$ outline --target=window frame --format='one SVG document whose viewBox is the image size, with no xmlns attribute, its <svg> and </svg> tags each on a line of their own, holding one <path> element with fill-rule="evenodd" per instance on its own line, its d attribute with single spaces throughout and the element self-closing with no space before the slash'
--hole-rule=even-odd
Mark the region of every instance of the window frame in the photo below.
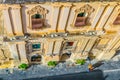
<svg viewBox="0 0 120 80">
<path fill-rule="evenodd" d="M 32 51 L 37 51 L 41 50 L 41 43 L 32 43 Z M 35 45 L 36 44 L 40 44 L 40 48 L 38 49 L 33 49 L 33 45 Z"/>
<path fill-rule="evenodd" d="M 38 14 L 39 13 L 35 13 L 35 14 L 29 15 L 29 28 L 33 30 L 41 30 L 39 29 L 32 29 L 32 16 L 36 14 Z M 45 15 L 41 15 L 44 17 L 41 19 L 45 19 Z M 45 26 L 41 27 L 44 28 L 45 28 Z M 44 23 L 45 25 L 45 20 Z"/>
<path fill-rule="evenodd" d="M 33 52 L 33 54 L 37 52 L 40 52 L 38 53 L 43 54 L 44 53 L 43 48 L 44 44 L 41 42 L 30 42 L 26 44 L 28 44 L 28 48 L 29 52 L 28 50 L 29 54 L 32 54 Z M 40 44 L 41 45 L 39 50 L 33 50 L 32 48 L 32 44 Z"/>
<path fill-rule="evenodd" d="M 30 62 L 33 63 L 41 63 L 42 61 L 42 55 L 35 53 L 37 54 L 33 54 L 30 56 Z M 41 60 L 39 61 L 32 61 L 31 58 L 34 56 L 37 55 L 41 57 Z"/>
<path fill-rule="evenodd" d="M 42 15 L 44 20 L 45 20 L 44 23 L 45 25 L 42 29 L 44 29 L 45 27 L 46 29 L 48 25 L 46 24 L 46 15 L 49 11 L 48 10 L 44 8 L 39 5 L 36 6 L 31 9 L 27 11 L 28 16 L 29 20 L 28 18 L 29 22 L 29 24 L 28 28 L 32 30 L 36 30 L 34 31 L 39 30 L 37 31 L 42 30 L 40 29 L 32 29 L 32 22 L 31 19 L 32 21 L 32 16 L 36 14 L 38 14 Z"/>
<path fill-rule="evenodd" d="M 45 28 L 45 23 L 44 16 L 38 13 L 37 13 L 31 16 L 31 28 L 33 30 L 40 30 L 38 29 L 33 29 L 32 20 L 33 19 L 43 19 L 44 20 L 43 24 L 44 22 L 44 27 L 43 25 L 41 29 L 44 28 Z M 35 15 L 38 14 L 42 16 L 42 18 L 32 18 L 34 15 Z"/>
<path fill-rule="evenodd" d="M 77 27 L 76 28 L 75 23 L 78 13 L 84 12 L 88 15 L 86 16 L 88 20 L 89 20 L 90 15 L 93 13 L 94 13 L 95 9 L 90 5 L 89 4 L 85 4 L 85 5 L 79 8 L 75 8 L 74 11 L 75 13 L 73 21 L 71 25 L 71 27 L 78 29 L 87 27 L 87 28 L 91 26 L 88 24 L 87 24 L 83 27 Z M 88 22 L 88 21 L 87 20 L 87 22 Z M 89 21 L 89 22 L 90 22 L 91 21 Z"/>
</svg>

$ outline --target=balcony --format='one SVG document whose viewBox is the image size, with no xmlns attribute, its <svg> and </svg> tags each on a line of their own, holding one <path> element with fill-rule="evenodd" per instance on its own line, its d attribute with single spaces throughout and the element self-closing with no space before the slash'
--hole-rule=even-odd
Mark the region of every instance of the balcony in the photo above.
<svg viewBox="0 0 120 80">
<path fill-rule="evenodd" d="M 77 17 L 75 23 L 75 27 L 81 27 L 86 25 L 86 23 L 87 17 Z"/>
<path fill-rule="evenodd" d="M 44 23 L 45 20 L 43 19 L 32 19 L 32 29 L 41 29 L 45 26 Z"/>
</svg>

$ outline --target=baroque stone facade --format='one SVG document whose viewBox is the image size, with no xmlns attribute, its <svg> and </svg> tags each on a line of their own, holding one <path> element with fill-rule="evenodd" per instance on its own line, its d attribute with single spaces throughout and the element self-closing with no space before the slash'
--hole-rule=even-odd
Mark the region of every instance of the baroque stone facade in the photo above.
<svg viewBox="0 0 120 80">
<path fill-rule="evenodd" d="M 0 55 L 0 60 L 1 66 L 5 65 L 6 62 L 11 64 L 10 68 L 11 67 L 17 66 L 21 63 L 38 64 L 44 64 L 48 62 L 49 61 L 65 61 L 70 60 L 74 61 L 76 59 L 85 59 L 89 56 L 94 56 L 95 59 L 102 60 L 108 60 L 112 58 L 116 53 L 117 50 L 119 50 L 120 44 L 120 38 L 119 31 L 120 29 L 119 24 L 120 20 L 118 15 L 120 14 L 119 12 L 120 6 L 118 2 L 92 2 L 88 3 L 80 2 L 76 3 L 70 2 L 67 3 L 57 2 L 54 3 L 48 2 L 45 3 L 33 4 L 0 4 L 0 29 L 2 30 L 1 37 L 0 45 L 1 47 Z M 3 50 L 3 46 L 5 47 Z"/>
</svg>

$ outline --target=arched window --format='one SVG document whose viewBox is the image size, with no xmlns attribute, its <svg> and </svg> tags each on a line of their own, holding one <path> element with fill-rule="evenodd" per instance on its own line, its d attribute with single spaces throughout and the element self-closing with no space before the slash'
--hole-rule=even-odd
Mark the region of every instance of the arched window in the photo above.
<svg viewBox="0 0 120 80">
<path fill-rule="evenodd" d="M 75 27 L 79 27 L 84 26 L 86 25 L 87 15 L 85 12 L 82 12 L 78 14 L 75 22 Z"/>
<path fill-rule="evenodd" d="M 72 53 L 65 53 L 63 54 L 62 54 L 61 58 L 60 56 L 60 61 L 65 61 L 69 59 Z"/>
<path fill-rule="evenodd" d="M 115 25 L 120 25 L 120 14 L 119 14 L 113 23 Z"/>
<path fill-rule="evenodd" d="M 44 27 L 44 20 L 42 15 L 38 14 L 34 14 L 31 18 L 32 18 L 31 22 L 32 20 L 32 29 L 40 29 Z"/>
<path fill-rule="evenodd" d="M 41 55 L 36 54 L 31 57 L 31 62 L 41 62 L 42 58 Z"/>
</svg>

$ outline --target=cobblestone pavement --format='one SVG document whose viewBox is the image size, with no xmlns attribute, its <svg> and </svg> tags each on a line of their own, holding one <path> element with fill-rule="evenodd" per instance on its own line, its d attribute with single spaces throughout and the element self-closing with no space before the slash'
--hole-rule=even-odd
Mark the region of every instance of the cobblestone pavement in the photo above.
<svg viewBox="0 0 120 80">
<path fill-rule="evenodd" d="M 36 65 L 32 66 L 28 69 L 24 71 L 16 69 L 17 68 L 13 69 L 11 69 L 7 70 L 9 69 L 0 70 L 0 78 L 3 78 L 3 80 L 21 80 L 27 78 L 32 78 L 39 77 L 50 76 L 64 74 L 72 73 L 76 73 L 81 72 L 88 71 L 87 66 L 88 66 L 88 62 L 84 65 L 73 65 L 69 66 L 67 65 L 72 63 L 71 62 L 68 62 L 64 63 L 59 63 L 55 68 L 51 68 L 43 65 Z M 119 78 L 119 79 L 115 79 L 117 80 L 120 80 L 120 78 L 118 77 L 120 77 L 120 76 L 117 76 L 118 75 L 120 75 L 120 71 L 116 70 L 115 72 L 114 69 L 120 69 L 120 61 L 106 61 L 108 62 L 104 62 L 104 64 L 97 68 L 95 69 L 98 69 L 103 70 L 103 71 L 106 77 L 107 75 L 108 77 L 105 79 L 110 80 L 114 80 L 114 79 L 109 79 L 111 78 L 109 77 L 114 78 L 109 75 L 113 75 L 113 73 L 115 77 L 118 78 Z M 92 61 L 93 65 L 96 61 Z M 12 71 L 14 73 L 9 73 Z M 114 71 L 109 71 L 109 70 L 113 70 Z M 115 75 L 116 73 L 117 75 Z M 107 72 L 104 72 L 105 71 Z"/>
</svg>

